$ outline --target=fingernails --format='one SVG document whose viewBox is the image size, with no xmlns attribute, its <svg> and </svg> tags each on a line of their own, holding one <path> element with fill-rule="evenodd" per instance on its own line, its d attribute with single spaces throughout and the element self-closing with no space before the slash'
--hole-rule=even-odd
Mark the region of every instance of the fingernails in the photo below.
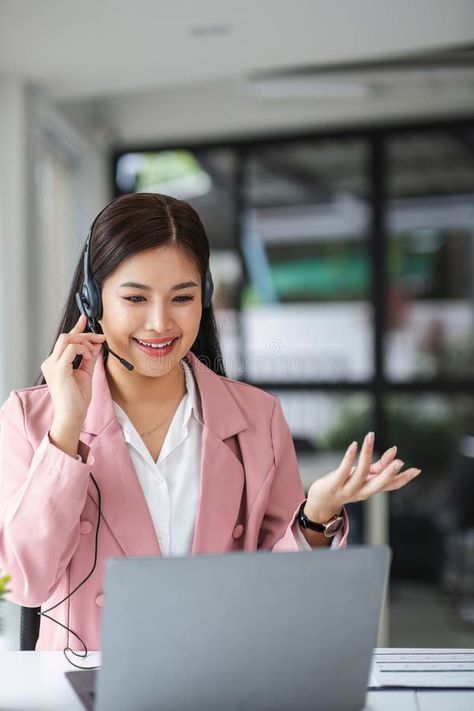
<svg viewBox="0 0 474 711">
<path fill-rule="evenodd" d="M 369 432 L 366 436 L 366 442 L 370 444 L 373 443 L 374 439 L 374 432 Z"/>
<path fill-rule="evenodd" d="M 404 462 L 400 460 L 396 460 L 394 463 L 394 467 L 395 471 L 398 471 L 404 466 Z"/>
<path fill-rule="evenodd" d="M 419 474 L 420 472 L 421 474 L 421 469 L 414 469 L 413 472 L 413 476 L 415 476 Z"/>
</svg>

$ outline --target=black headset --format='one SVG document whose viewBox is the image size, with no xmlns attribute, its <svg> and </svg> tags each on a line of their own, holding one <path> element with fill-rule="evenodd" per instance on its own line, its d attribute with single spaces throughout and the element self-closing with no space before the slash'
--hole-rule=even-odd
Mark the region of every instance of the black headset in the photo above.
<svg viewBox="0 0 474 711">
<path fill-rule="evenodd" d="M 92 274 L 90 255 L 90 247 L 94 225 L 103 211 L 119 198 L 115 198 L 99 212 L 90 226 L 85 243 L 83 255 L 83 281 L 80 291 L 76 292 L 76 303 L 81 314 L 85 315 L 88 321 L 89 328 L 96 334 L 94 321 L 99 321 L 103 315 L 103 307 L 100 289 Z M 58 624 L 72 634 L 80 641 L 84 648 L 84 654 L 77 653 L 68 646 L 63 651 L 69 663 L 79 669 L 99 669 L 99 666 L 84 667 L 76 664 L 69 659 L 67 652 L 71 652 L 77 657 L 83 658 L 87 657 L 88 652 L 86 644 L 73 630 L 46 614 L 63 603 L 87 581 L 94 571 L 97 563 L 98 543 L 98 535 L 101 516 L 101 496 L 99 486 L 90 471 L 91 477 L 97 491 L 97 497 L 98 516 L 95 534 L 95 546 L 93 567 L 86 577 L 62 600 L 44 611 L 39 610 L 38 614 L 45 617 Z M 211 273 L 208 267 L 206 273 L 203 288 L 202 305 L 203 309 L 211 306 L 214 287 Z M 133 370 L 134 366 L 129 362 L 112 351 L 104 339 L 103 345 L 106 351 L 115 357 L 129 370 Z M 80 363 L 79 359 L 74 367 L 78 367 Z"/>
</svg>

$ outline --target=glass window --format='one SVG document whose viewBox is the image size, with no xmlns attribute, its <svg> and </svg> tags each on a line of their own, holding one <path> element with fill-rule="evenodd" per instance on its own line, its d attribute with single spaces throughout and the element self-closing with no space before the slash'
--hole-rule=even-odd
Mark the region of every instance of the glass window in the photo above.
<svg viewBox="0 0 474 711">
<path fill-rule="evenodd" d="M 393 552 L 392 567 L 392 596 L 394 600 L 390 640 L 393 646 L 407 646 L 403 631 L 422 646 L 458 646 L 464 623 L 465 641 L 470 634 L 471 646 L 474 639 L 474 628 L 467 626 L 474 607 L 474 549 L 472 533 L 474 529 L 474 397 L 469 395 L 430 394 L 400 395 L 387 395 L 386 404 L 389 441 L 398 444 L 398 455 L 408 466 L 417 466 L 423 470 L 420 476 L 407 486 L 390 494 L 390 543 Z M 425 604 L 433 610 L 439 609 L 444 616 L 437 631 L 432 630 Z M 397 596 L 399 590 L 407 597 L 403 606 Z M 414 615 L 409 626 L 406 619 L 407 609 Z M 400 620 L 400 629 L 396 625 L 396 620 Z M 446 619 L 447 608 L 450 612 Z"/>
<path fill-rule="evenodd" d="M 242 320 L 247 378 L 253 381 L 296 382 L 312 381 L 365 380 L 373 374 L 372 347 L 372 308 L 369 302 L 370 277 L 367 250 L 367 238 L 370 213 L 368 202 L 366 167 L 366 144 L 361 141 L 343 141 L 296 142 L 259 149 L 249 155 L 245 183 L 246 209 L 243 216 L 242 248 L 248 277 L 242 296 Z"/>
<path fill-rule="evenodd" d="M 443 377 L 454 378 L 474 376 L 474 203 L 474 133 L 454 128 L 449 132 L 436 132 L 405 134 L 388 139 L 388 214 L 389 248 L 388 319 L 386 341 L 386 374 L 395 381 Z"/>
<path fill-rule="evenodd" d="M 211 249 L 234 249 L 236 241 L 235 202 L 235 154 L 231 149 L 173 149 L 122 154 L 118 159 L 116 166 L 116 184 L 121 192 L 156 192 L 172 196 L 189 202 L 199 214 L 207 233 Z"/>
</svg>

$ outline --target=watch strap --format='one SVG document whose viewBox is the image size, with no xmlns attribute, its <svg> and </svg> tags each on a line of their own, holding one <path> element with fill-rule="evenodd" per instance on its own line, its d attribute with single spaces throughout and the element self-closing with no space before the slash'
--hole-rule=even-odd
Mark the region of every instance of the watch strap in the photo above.
<svg viewBox="0 0 474 711">
<path fill-rule="evenodd" d="M 298 515 L 298 523 L 304 528 L 309 529 L 315 531 L 319 533 L 326 534 L 326 530 L 329 524 L 338 518 L 343 519 L 344 509 L 342 509 L 340 513 L 332 517 L 329 521 L 325 523 L 321 523 L 315 522 L 309 519 L 304 513 L 304 509 L 307 499 L 301 504 Z M 335 532 L 330 535 L 335 535 L 336 531 Z"/>
</svg>

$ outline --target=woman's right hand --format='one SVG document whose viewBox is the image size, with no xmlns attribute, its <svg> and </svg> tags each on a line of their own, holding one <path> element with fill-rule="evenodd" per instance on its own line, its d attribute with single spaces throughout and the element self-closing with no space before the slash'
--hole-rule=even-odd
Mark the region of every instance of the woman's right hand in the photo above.
<svg viewBox="0 0 474 711">
<path fill-rule="evenodd" d="M 54 420 L 80 429 L 85 419 L 92 395 L 92 377 L 97 357 L 101 351 L 105 335 L 92 333 L 82 333 L 87 321 L 85 316 L 81 315 L 75 325 L 69 333 L 61 333 L 50 356 L 41 365 L 41 370 L 44 376 L 53 402 Z M 73 369 L 72 363 L 79 354 L 83 357 L 78 369 Z"/>
</svg>

